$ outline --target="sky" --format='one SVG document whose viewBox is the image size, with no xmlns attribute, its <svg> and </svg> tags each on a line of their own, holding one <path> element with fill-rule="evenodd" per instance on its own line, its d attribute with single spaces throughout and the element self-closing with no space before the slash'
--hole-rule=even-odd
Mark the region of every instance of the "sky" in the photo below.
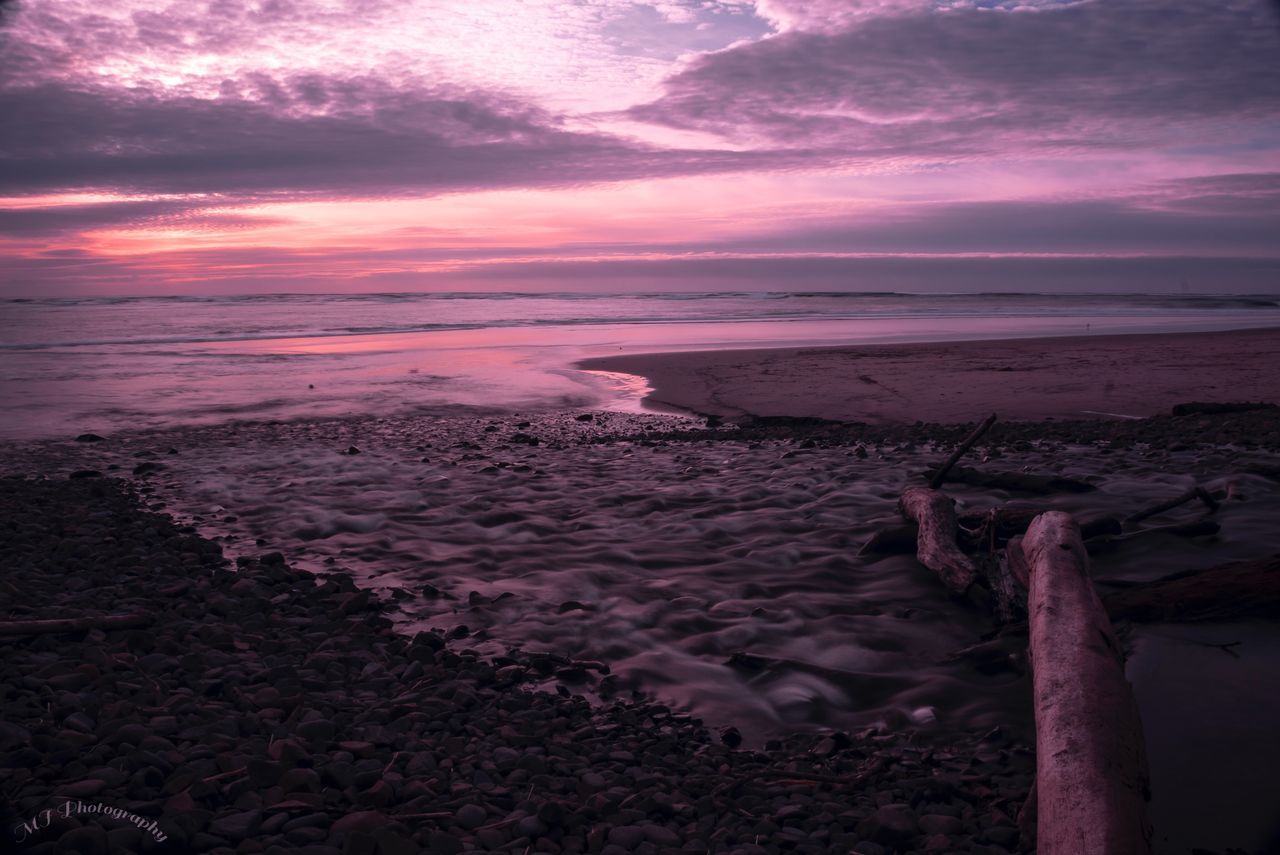
<svg viewBox="0 0 1280 855">
<path fill-rule="evenodd" d="M 1280 292 L 1280 3 L 1262 0 L 357 0 L 0 0 L 0 293 L 11 295 L 154 294 L 359 291 L 764 289 Z"/>
</svg>

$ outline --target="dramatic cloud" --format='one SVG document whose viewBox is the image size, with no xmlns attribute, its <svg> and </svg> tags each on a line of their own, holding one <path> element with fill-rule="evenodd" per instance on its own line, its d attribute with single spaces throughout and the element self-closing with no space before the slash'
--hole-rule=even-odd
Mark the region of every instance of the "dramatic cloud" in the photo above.
<svg viewBox="0 0 1280 855">
<path fill-rule="evenodd" d="M 1188 4 L 1179 0 L 1107 0 L 1012 12 L 960 7 L 943 13 L 922 3 L 851 4 L 855 12 L 869 5 L 899 7 L 893 15 L 830 16 L 835 29 L 797 31 L 701 58 L 668 82 L 663 98 L 631 110 L 632 117 L 717 133 L 732 140 L 841 147 L 851 155 L 954 157 L 979 154 L 1052 152 L 1103 147 L 1191 143 L 1181 135 L 1189 123 L 1216 121 L 1224 134 L 1240 135 L 1251 122 L 1275 144 L 1280 103 L 1280 40 L 1274 12 L 1262 1 Z M 818 15 L 800 22 L 814 25 L 825 16 Z"/>
<path fill-rule="evenodd" d="M 283 81 L 261 78 L 251 81 L 263 91 L 259 99 L 176 97 L 145 92 L 110 90 L 78 91 L 49 84 L 0 90 L 0 113 L 10 118 L 0 162 L 0 195 L 89 189 L 136 193 L 232 194 L 250 197 L 321 193 L 370 197 L 508 186 L 567 185 L 689 172 L 736 170 L 794 162 L 796 157 L 753 152 L 662 150 L 602 134 L 563 130 L 554 118 L 526 105 L 482 93 L 451 91 L 403 91 L 372 80 L 335 80 L 309 75 Z"/>
<path fill-rule="evenodd" d="M 6 288 L 192 289 L 497 287 L 506 282 L 585 288 L 637 283 L 733 288 L 733 276 L 760 287 L 905 287 L 937 276 L 930 254 L 980 280 L 986 252 L 999 282 L 1039 270 L 1049 281 L 1081 283 L 1088 270 L 1176 283 L 1186 255 L 1205 286 L 1265 288 L 1280 231 L 1280 26 L 1276 3 L 1253 0 L 1190 4 L 1177 0 L 426 0 L 196 0 L 0 2 L 0 275 Z M 1205 275 L 1217 258 L 1223 278 Z"/>
</svg>

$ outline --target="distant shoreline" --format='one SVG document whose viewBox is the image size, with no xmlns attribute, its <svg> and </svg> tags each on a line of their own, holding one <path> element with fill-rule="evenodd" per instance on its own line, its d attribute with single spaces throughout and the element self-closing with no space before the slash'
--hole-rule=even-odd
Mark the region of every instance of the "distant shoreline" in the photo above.
<svg viewBox="0 0 1280 855">
<path fill-rule="evenodd" d="M 746 416 L 791 416 L 880 423 L 969 421 L 992 411 L 1015 420 L 1151 416 L 1184 401 L 1280 400 L 1280 327 L 1209 332 L 1087 335 L 938 342 L 712 350 L 607 356 L 579 361 L 575 368 L 641 375 L 654 389 L 645 399 L 646 406 L 730 418 Z"/>
</svg>

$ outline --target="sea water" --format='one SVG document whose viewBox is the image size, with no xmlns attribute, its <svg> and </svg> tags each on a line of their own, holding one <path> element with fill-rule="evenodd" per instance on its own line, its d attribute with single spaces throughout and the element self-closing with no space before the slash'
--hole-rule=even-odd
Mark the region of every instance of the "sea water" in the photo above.
<svg viewBox="0 0 1280 855">
<path fill-rule="evenodd" d="M 225 296 L 14 298 L 0 300 L 0 438 L 26 438 L 228 421 L 443 411 L 460 407 L 510 411 L 581 407 L 635 410 L 644 391 L 642 381 L 574 369 L 579 359 L 610 354 L 750 347 L 936 341 L 1114 333 L 1218 330 L 1280 325 L 1280 296 L 972 294 L 922 294 L 781 291 L 757 293 L 564 293 L 296 294 Z"/>
</svg>

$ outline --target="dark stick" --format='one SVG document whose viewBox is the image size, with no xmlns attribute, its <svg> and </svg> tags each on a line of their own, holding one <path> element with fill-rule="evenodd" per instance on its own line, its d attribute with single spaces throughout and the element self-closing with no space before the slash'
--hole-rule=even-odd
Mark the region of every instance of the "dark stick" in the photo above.
<svg viewBox="0 0 1280 855">
<path fill-rule="evenodd" d="M 1203 502 L 1211 514 L 1219 509 L 1219 503 L 1202 487 L 1196 486 L 1177 496 L 1136 512 L 1125 519 L 1125 524 L 1134 524 L 1174 508 L 1198 498 Z"/>
<path fill-rule="evenodd" d="M 998 417 L 993 413 L 980 424 L 975 429 L 960 445 L 952 454 L 943 465 L 936 470 L 929 484 L 932 489 L 938 489 L 943 483 L 948 472 L 958 461 L 991 427 Z"/>
<path fill-rule="evenodd" d="M 0 635 L 32 635 L 84 631 L 92 629 L 127 629 L 144 627 L 152 623 L 152 617 L 144 614 L 135 614 L 59 619 L 14 621 L 0 622 Z"/>
</svg>

